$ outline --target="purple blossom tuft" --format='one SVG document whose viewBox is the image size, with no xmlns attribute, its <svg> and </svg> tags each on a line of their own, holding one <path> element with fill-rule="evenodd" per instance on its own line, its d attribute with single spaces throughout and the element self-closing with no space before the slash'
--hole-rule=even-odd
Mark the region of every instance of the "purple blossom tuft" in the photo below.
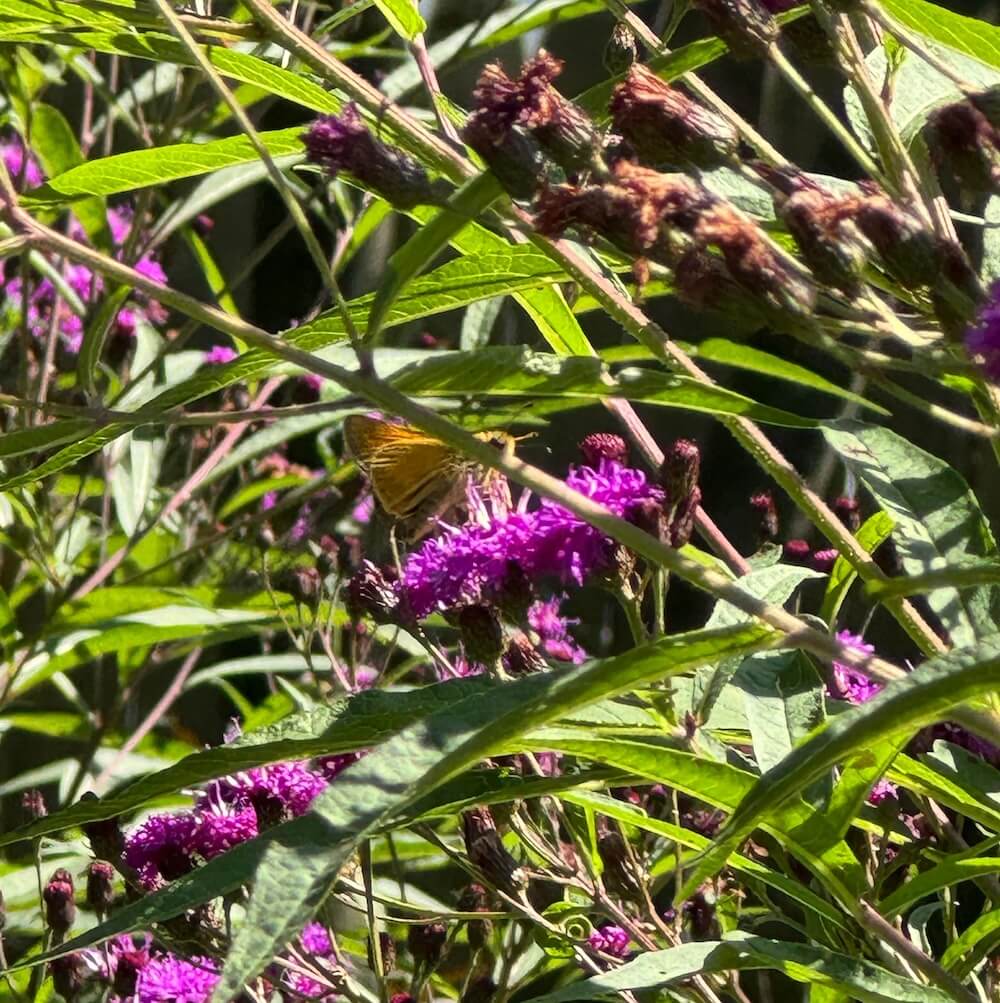
<svg viewBox="0 0 1000 1003">
<path fill-rule="evenodd" d="M 842 663 L 834 661 L 833 665 L 835 685 L 829 688 L 832 696 L 854 704 L 862 704 L 874 697 L 882 689 L 882 685 L 870 679 L 864 674 Z M 837 633 L 838 641 L 861 654 L 872 655 L 875 651 L 873 646 L 864 642 L 863 638 L 845 630 Z"/>
<path fill-rule="evenodd" d="M 234 847 L 259 835 L 259 826 L 256 812 L 250 804 L 235 811 L 215 811 L 202 813 L 195 843 L 200 853 L 205 859 L 209 860 Z M 219 806 L 226 809 L 231 806 Z"/>
<path fill-rule="evenodd" d="M 186 960 L 170 954 L 165 954 L 152 958 L 139 972 L 135 998 L 140 1003 L 206 1003 L 220 978 L 215 960 L 205 957 L 196 957 Z"/>
<path fill-rule="evenodd" d="M 569 626 L 578 623 L 578 619 L 570 619 L 560 615 L 560 606 L 565 596 L 536 601 L 528 610 L 528 621 L 530 626 L 540 637 L 542 647 L 546 654 L 557 660 L 580 664 L 587 659 L 587 653 L 577 645 L 569 632 Z"/>
<path fill-rule="evenodd" d="M 17 134 L 12 134 L 0 141 L 0 154 L 14 184 L 20 187 L 34 188 L 43 183 L 44 176 L 37 162 L 31 153 L 27 151 L 21 138 Z"/>
<path fill-rule="evenodd" d="M 328 933 L 324 925 L 318 922 L 311 922 L 304 927 L 299 937 L 304 951 L 310 955 L 321 956 L 327 956 L 331 954 L 333 949 Z"/>
<path fill-rule="evenodd" d="M 588 940 L 589 945 L 594 949 L 617 958 L 624 958 L 628 956 L 629 952 L 630 936 L 626 930 L 619 926 L 613 925 L 607 925 L 592 932 Z"/>
<path fill-rule="evenodd" d="M 991 380 L 1000 383 L 1000 279 L 990 287 L 987 300 L 979 312 L 976 324 L 967 331 L 965 338 L 966 347 L 971 354 L 982 357 L 984 371 Z"/>
<path fill-rule="evenodd" d="M 204 353 L 203 358 L 204 364 L 213 365 L 225 364 L 232 361 L 239 355 L 234 349 L 228 346 L 220 345 L 215 345 Z"/>
<path fill-rule="evenodd" d="M 326 786 L 326 779 L 301 762 L 283 762 L 255 768 L 215 781 L 199 800 L 197 807 L 218 813 L 220 805 L 261 808 L 279 804 L 290 816 L 299 816 L 307 811 L 316 797 Z"/>
<path fill-rule="evenodd" d="M 870 792 L 867 799 L 868 803 L 874 806 L 880 805 L 884 801 L 891 798 L 892 799 L 898 800 L 898 786 L 883 778 L 881 778 L 875 783 Z"/>
<path fill-rule="evenodd" d="M 192 870 L 199 850 L 198 841 L 200 820 L 194 813 L 186 813 L 153 815 L 125 837 L 124 859 L 138 874 L 143 885 L 151 889 L 156 888 L 161 881 L 171 881 Z"/>
<path fill-rule="evenodd" d="M 532 512 L 494 512 L 493 519 L 472 522 L 458 529 L 446 528 L 441 535 L 428 540 L 408 558 L 398 587 L 414 617 L 423 617 L 434 611 L 485 602 L 503 587 L 511 560 L 516 562 L 531 581 L 550 576 L 562 581 L 582 584 L 589 575 L 608 564 L 614 545 L 603 533 L 553 501 L 545 500 Z M 565 483 L 619 516 L 627 519 L 648 499 L 662 502 L 663 490 L 649 482 L 643 472 L 603 459 L 597 469 L 582 466 L 571 471 Z"/>
</svg>

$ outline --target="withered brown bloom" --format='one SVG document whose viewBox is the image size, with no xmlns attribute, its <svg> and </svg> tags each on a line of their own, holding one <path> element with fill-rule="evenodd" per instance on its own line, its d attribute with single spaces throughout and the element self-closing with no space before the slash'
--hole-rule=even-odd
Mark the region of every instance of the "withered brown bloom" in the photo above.
<svg viewBox="0 0 1000 1003">
<path fill-rule="evenodd" d="M 631 68 L 626 79 L 615 88 L 609 106 L 615 129 L 632 145 L 641 159 L 652 165 L 670 164 L 684 167 L 711 168 L 734 161 L 738 147 L 738 135 L 725 119 L 706 108 L 679 89 L 664 82 L 645 66 L 637 64 Z"/>
</svg>

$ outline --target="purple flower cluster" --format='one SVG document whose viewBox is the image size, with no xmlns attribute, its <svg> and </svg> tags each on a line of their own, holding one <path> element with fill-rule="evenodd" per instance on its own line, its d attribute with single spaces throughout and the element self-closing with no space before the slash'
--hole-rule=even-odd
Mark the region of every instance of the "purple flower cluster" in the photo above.
<svg viewBox="0 0 1000 1003">
<path fill-rule="evenodd" d="M 589 946 L 594 949 L 610 956 L 623 959 L 629 955 L 630 934 L 622 927 L 609 924 L 593 931 L 588 938 Z"/>
<path fill-rule="evenodd" d="M 459 528 L 445 528 L 441 535 L 431 538 L 409 556 L 397 587 L 410 612 L 419 619 L 433 612 L 487 601 L 502 588 L 511 562 L 516 563 L 531 582 L 548 577 L 581 585 L 589 575 L 607 566 L 613 553 L 613 542 L 600 531 L 555 502 L 545 499 L 531 512 L 514 511 L 498 513 L 484 523 L 474 520 Z M 631 518 L 646 501 L 663 502 L 663 490 L 648 481 L 644 473 L 605 458 L 596 468 L 584 466 L 571 470 L 565 483 L 622 518 Z"/>
<path fill-rule="evenodd" d="M 153 956 L 139 972 L 134 999 L 139 1003 L 203 1003 L 209 999 L 220 977 L 217 964 L 213 959 L 205 957 L 194 957 L 189 960 L 167 953 Z"/>
<path fill-rule="evenodd" d="M 186 874 L 201 862 L 211 859 L 239 844 L 257 836 L 261 830 L 288 818 L 304 814 L 327 784 L 331 773 L 322 765 L 318 770 L 300 762 L 287 762 L 254 768 L 214 782 L 199 796 L 193 811 L 153 815 L 137 827 L 125 839 L 124 861 L 137 872 L 143 885 L 150 890 Z"/>
<path fill-rule="evenodd" d="M 971 354 L 982 357 L 984 370 L 988 378 L 1000 384 L 1000 280 L 991 286 L 986 302 L 979 311 L 976 324 L 967 331 L 965 338 L 966 347 Z"/>
<path fill-rule="evenodd" d="M 105 289 L 103 278 L 83 265 L 64 264 L 60 277 L 84 307 L 83 316 L 73 309 L 50 278 L 31 274 L 6 275 L 0 269 L 0 313 L 8 327 L 21 323 L 22 311 L 28 328 L 36 338 L 44 339 L 53 326 L 67 351 L 76 355 L 82 343 L 86 315 L 98 302 Z M 45 179 L 40 167 L 17 135 L 13 134 L 0 142 L 0 154 L 14 182 L 30 188 L 41 184 Z M 117 314 L 112 331 L 118 336 L 132 338 L 139 323 L 163 324 L 168 314 L 161 304 L 135 291 L 127 304 Z M 116 254 L 119 258 L 133 228 L 132 211 L 126 206 L 108 208 L 107 221 Z M 135 262 L 135 269 L 154 282 L 166 283 L 166 275 L 154 254 L 148 252 Z M 87 237 L 80 223 L 71 216 L 67 234 L 76 241 L 87 243 Z"/>
<path fill-rule="evenodd" d="M 865 674 L 842 663 L 833 661 L 834 683 L 829 688 L 832 696 L 854 704 L 862 704 L 871 699 L 881 691 L 883 685 L 868 678 Z M 843 629 L 837 633 L 837 639 L 852 650 L 864 655 L 873 655 L 875 651 L 873 646 L 865 642 L 862 637 Z"/>
<path fill-rule="evenodd" d="M 334 948 L 324 924 L 313 922 L 306 925 L 299 937 L 302 953 L 312 959 L 329 959 L 334 957 Z M 286 970 L 281 978 L 295 994 L 311 999 L 331 998 L 332 994 L 328 988 L 302 972 Z"/>
<path fill-rule="evenodd" d="M 574 640 L 569 632 L 569 627 L 580 621 L 564 617 L 559 613 L 564 596 L 535 602 L 528 610 L 528 622 L 532 629 L 539 635 L 541 646 L 545 653 L 556 660 L 580 664 L 587 659 L 587 654 Z"/>
</svg>

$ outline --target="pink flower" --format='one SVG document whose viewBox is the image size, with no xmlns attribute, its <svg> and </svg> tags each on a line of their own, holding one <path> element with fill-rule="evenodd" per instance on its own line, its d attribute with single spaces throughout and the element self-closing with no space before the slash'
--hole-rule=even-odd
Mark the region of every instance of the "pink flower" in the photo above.
<svg viewBox="0 0 1000 1003">
<path fill-rule="evenodd" d="M 829 687 L 830 694 L 837 699 L 841 699 L 853 704 L 862 704 L 871 699 L 881 691 L 883 685 L 870 679 L 863 673 L 840 662 L 833 661 L 834 684 Z M 862 637 L 845 630 L 837 632 L 837 640 L 858 653 L 868 656 L 875 653 L 874 647 L 864 641 Z"/>
<path fill-rule="evenodd" d="M 203 358 L 204 363 L 210 365 L 216 365 L 229 363 L 238 357 L 238 353 L 232 347 L 221 345 L 215 345 L 204 353 Z"/>
</svg>

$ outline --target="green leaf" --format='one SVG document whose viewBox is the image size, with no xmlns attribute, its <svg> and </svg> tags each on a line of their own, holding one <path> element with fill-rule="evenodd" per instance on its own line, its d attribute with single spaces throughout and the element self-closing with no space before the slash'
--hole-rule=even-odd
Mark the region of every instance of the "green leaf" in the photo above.
<svg viewBox="0 0 1000 1003">
<path fill-rule="evenodd" d="M 996 546 L 977 502 L 963 478 L 946 463 L 919 448 L 888 429 L 845 420 L 822 430 L 828 442 L 894 521 L 894 540 L 906 573 L 913 575 L 940 570 L 973 558 L 996 556 Z M 961 593 L 951 588 L 937 588 L 926 597 L 956 645 L 967 645 L 992 632 L 1000 614 L 1000 590 L 983 588 Z"/>
<path fill-rule="evenodd" d="M 910 878 L 895 892 L 880 902 L 879 910 L 885 918 L 890 919 L 906 910 L 923 898 L 947 887 L 983 876 L 1000 873 L 1000 857 L 957 858 L 949 857 L 939 864 Z"/>
<path fill-rule="evenodd" d="M 693 354 L 703 359 L 763 374 L 821 391 L 853 402 L 882 415 L 890 415 L 889 411 L 833 382 L 829 381 L 805 368 L 780 357 L 746 345 L 720 338 L 710 338 L 693 347 Z"/>
<path fill-rule="evenodd" d="M 984 222 L 982 255 L 981 278 L 984 286 L 990 286 L 996 279 L 1000 278 L 1000 196 L 991 196 L 983 211 Z"/>
<path fill-rule="evenodd" d="M 935 40 L 957 51 L 976 58 L 990 66 L 1000 69 L 1000 28 L 986 20 L 965 16 L 924 0 L 880 0 L 880 4 L 889 14 L 903 25 L 918 34 Z M 911 52 L 910 59 L 917 59 Z"/>
<path fill-rule="evenodd" d="M 830 573 L 819 616 L 832 627 L 852 585 L 858 576 L 852 564 L 841 555 L 836 560 Z M 881 510 L 872 516 L 860 527 L 856 537 L 858 544 L 869 554 L 875 551 L 891 534 L 894 524 L 890 516 Z"/>
<path fill-rule="evenodd" d="M 947 568 L 911 577 L 902 577 L 866 583 L 866 590 L 874 597 L 879 598 L 927 593 L 935 589 L 946 587 L 964 589 L 982 585 L 994 585 L 1000 583 L 1000 562 L 995 560 L 975 559 L 966 559 Z"/>
<path fill-rule="evenodd" d="M 502 189 L 494 176 L 488 171 L 471 179 L 450 197 L 447 204 L 401 248 L 394 253 L 386 264 L 384 277 L 373 299 L 367 321 L 365 337 L 369 341 L 375 341 L 386 322 L 390 309 L 406 285 L 431 263 L 437 255 L 470 220 L 474 219 L 502 194 Z"/>
<path fill-rule="evenodd" d="M 871 963 L 813 945 L 790 943 L 734 932 L 722 940 L 683 944 L 666 950 L 647 952 L 619 968 L 532 999 L 527 1003 L 556 1003 L 612 997 L 623 991 L 640 992 L 659 989 L 693 976 L 743 970 L 766 969 L 781 971 L 797 982 L 821 985 L 845 991 L 851 998 L 871 1003 L 950 1003 L 952 997 L 938 989 L 910 981 Z"/>
<path fill-rule="evenodd" d="M 965 979 L 979 963 L 986 956 L 1000 943 L 1000 909 L 993 908 L 982 915 L 965 929 L 947 948 L 941 958 L 941 964 L 958 978 Z"/>
<path fill-rule="evenodd" d="M 122 286 L 115 289 L 104 297 L 99 309 L 86 328 L 77 361 L 77 374 L 80 385 L 87 392 L 93 394 L 96 388 L 94 378 L 109 330 L 120 309 L 131 293 L 131 289 Z"/>
<path fill-rule="evenodd" d="M 680 901 L 694 893 L 700 883 L 723 868 L 728 857 L 757 826 L 765 824 L 787 799 L 793 798 L 839 762 L 863 751 L 872 740 L 899 734 L 911 734 L 924 725 L 945 718 L 952 707 L 1000 687 L 1000 634 L 971 648 L 930 659 L 907 676 L 888 685 L 875 698 L 830 720 L 788 755 L 778 766 L 763 775 L 724 826 L 713 847 L 691 871 L 677 897 Z"/>
<path fill-rule="evenodd" d="M 904 755 L 898 755 L 888 774 L 891 780 L 918 794 L 932 798 L 941 804 L 951 808 L 993 830 L 1000 830 L 1000 804 L 990 798 L 985 791 L 978 790 L 968 779 L 957 777 L 941 763 L 927 756 L 922 762 Z"/>
<path fill-rule="evenodd" d="M 758 627 L 745 627 L 719 632 L 696 632 L 663 639 L 613 659 L 590 663 L 569 671 L 532 676 L 493 688 L 490 699 L 474 698 L 411 726 L 348 769 L 318 798 L 306 819 L 323 825 L 305 841 L 270 845 L 256 874 L 246 921 L 236 935 L 213 1000 L 226 1001 L 268 964 L 273 956 L 301 927 L 334 886 L 338 871 L 355 846 L 384 820 L 487 755 L 509 745 L 512 738 L 612 694 L 624 692 L 642 682 L 665 678 L 736 648 L 755 647 L 774 635 Z"/>
<path fill-rule="evenodd" d="M 406 39 L 411 40 L 426 29 L 426 24 L 417 9 L 415 0 L 375 0 L 377 6 L 396 33 Z"/>
<path fill-rule="evenodd" d="M 244 135 L 202 143 L 185 143 L 128 152 L 84 163 L 50 179 L 46 184 L 31 192 L 33 204 L 83 195 L 105 196 L 163 184 L 179 179 L 192 177 L 259 159 L 250 141 Z M 300 140 L 301 126 L 287 129 L 259 133 L 260 137 L 272 157 L 302 156 L 303 148 Z"/>
</svg>

